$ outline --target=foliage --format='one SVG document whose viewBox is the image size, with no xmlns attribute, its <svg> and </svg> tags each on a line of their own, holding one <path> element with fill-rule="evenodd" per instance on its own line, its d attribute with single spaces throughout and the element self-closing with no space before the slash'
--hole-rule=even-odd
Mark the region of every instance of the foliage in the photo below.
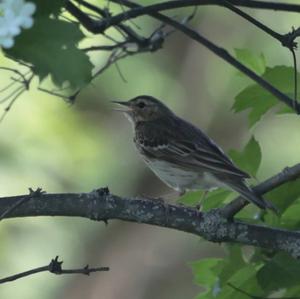
<svg viewBox="0 0 300 299">
<path fill-rule="evenodd" d="M 266 62 L 265 57 L 262 52 L 260 55 L 257 55 L 248 49 L 235 49 L 235 54 L 237 59 L 252 70 L 256 72 L 257 74 L 261 75 L 265 72 L 266 66 Z"/>
<path fill-rule="evenodd" d="M 16 45 L 12 49 L 4 50 L 5 55 L 14 60 L 29 66 L 33 74 L 37 76 L 40 82 L 50 77 L 55 87 L 64 87 L 67 83 L 72 89 L 77 90 L 91 82 L 94 65 L 91 61 L 91 56 L 79 49 L 79 44 L 86 41 L 88 36 L 79 23 L 69 21 L 60 17 L 64 0 L 31 0 L 38 6 L 33 27 L 25 31 L 15 39 Z M 194 279 L 196 283 L 205 288 L 205 291 L 199 294 L 198 299 L 212 298 L 227 299 L 240 299 L 249 298 L 249 295 L 265 298 L 277 292 L 282 292 L 287 296 L 293 296 L 299 294 L 300 262 L 283 253 L 269 252 L 259 248 L 249 248 L 234 244 L 224 246 L 227 256 L 220 258 L 208 258 L 190 263 L 194 275 Z M 237 215 L 248 220 L 291 229 L 300 229 L 300 185 L 298 180 L 284 185 L 268 193 L 265 197 L 272 201 L 281 210 L 281 215 L 277 218 L 270 214 L 258 213 L 256 207 L 250 206 Z M 277 99 L 259 85 L 251 83 L 240 91 L 235 98 L 232 110 L 237 113 L 247 111 L 250 129 L 259 122 L 264 120 L 262 116 L 273 111 L 280 113 L 291 113 L 291 109 L 282 106 Z M 264 54 L 257 55 L 247 49 L 235 49 L 236 58 L 246 66 L 293 99 L 294 95 L 294 68 L 281 65 L 267 66 Z M 263 158 L 261 148 L 254 133 L 241 151 L 233 150 L 229 151 L 230 156 L 236 165 L 255 178 Z M 180 202 L 194 207 L 200 202 L 203 211 L 223 206 L 236 195 L 228 190 L 219 189 L 206 194 L 200 191 L 188 193 L 180 199 Z M 81 133 L 81 146 L 85 146 L 89 141 L 85 139 L 85 133 Z M 79 146 L 70 142 L 69 152 L 73 152 Z M 300 86 L 300 74 L 298 74 L 298 86 Z M 90 137 L 95 140 L 96 133 Z M 299 87 L 297 96 L 299 99 L 300 93 Z M 81 119 L 76 122 L 81 124 Z"/>
<path fill-rule="evenodd" d="M 16 38 L 16 45 L 11 49 L 6 50 L 7 55 L 13 59 L 30 65 L 34 74 L 38 76 L 39 80 L 43 81 L 47 76 L 51 76 L 53 82 L 57 87 L 61 87 L 64 82 L 69 82 L 70 86 L 75 89 L 87 84 L 91 79 L 92 65 L 86 53 L 78 49 L 78 44 L 85 36 L 80 29 L 78 24 L 68 22 L 53 17 L 59 13 L 63 0 L 57 0 L 55 1 L 35 1 L 37 6 L 37 12 L 34 24 L 32 28 L 27 30 Z"/>
<path fill-rule="evenodd" d="M 279 105 L 277 100 L 267 91 L 257 84 L 252 84 L 244 89 L 236 96 L 234 104 L 232 108 L 236 112 L 240 112 L 245 110 L 250 109 L 249 116 L 248 115 L 250 128 L 261 119 L 263 115 L 267 113 L 272 107 Z M 293 85 L 294 70 L 292 67 L 282 66 L 277 66 L 273 67 L 267 67 L 265 71 L 262 76 L 266 80 L 271 83 L 283 92 L 293 98 L 294 96 L 294 83 Z M 281 107 L 281 111 L 286 112 L 291 112 L 291 108 Z M 300 84 L 300 74 L 298 74 L 298 87 Z M 298 89 L 298 99 L 300 94 Z"/>
<path fill-rule="evenodd" d="M 205 259 L 192 263 L 195 280 L 199 285 L 206 287 L 206 291 L 202 293 L 196 298 L 200 299 L 223 298 L 244 299 L 252 297 L 265 298 L 278 292 L 291 296 L 297 294 L 300 279 L 299 273 L 300 263 L 285 253 L 267 252 L 263 249 L 251 248 L 244 248 L 238 245 L 226 246 L 227 254 L 225 258 L 217 259 Z M 299 180 L 285 184 L 269 192 L 266 197 L 274 203 L 282 212 L 281 218 L 277 218 L 270 214 L 257 216 L 268 225 L 282 226 L 291 229 L 299 229 L 300 225 L 299 217 L 300 211 L 300 206 L 297 200 L 300 196 L 300 187 Z M 236 113 L 250 108 L 249 123 L 251 127 L 261 119 L 264 114 L 278 104 L 277 100 L 257 84 L 252 84 L 244 89 L 237 95 L 233 108 Z M 293 97 L 293 68 L 284 66 L 268 67 L 264 70 L 265 61 L 263 55 L 256 57 L 247 50 L 236 50 L 237 57 L 254 70 L 263 74 L 263 77 L 289 95 Z M 230 155 L 237 165 L 254 177 L 257 173 L 262 157 L 260 146 L 253 136 L 241 152 L 231 150 Z M 228 194 L 223 191 L 214 191 L 207 197 L 207 201 L 215 201 L 217 206 L 225 200 Z M 244 218 L 258 217 L 250 210 L 243 210 L 239 215 Z M 189 203 L 189 196 L 185 196 L 184 201 Z M 288 108 L 284 109 L 284 113 L 289 112 Z M 193 194 L 191 201 L 195 198 Z M 298 80 L 300 85 L 299 75 Z"/>
</svg>

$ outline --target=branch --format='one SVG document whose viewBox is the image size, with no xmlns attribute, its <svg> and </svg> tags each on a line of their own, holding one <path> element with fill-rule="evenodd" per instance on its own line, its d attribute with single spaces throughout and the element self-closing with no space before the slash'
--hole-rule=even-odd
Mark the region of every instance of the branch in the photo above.
<svg viewBox="0 0 300 299">
<path fill-rule="evenodd" d="M 231 221 L 225 218 L 222 209 L 214 209 L 208 212 L 201 212 L 191 208 L 166 204 L 158 200 L 146 198 L 126 198 L 117 196 L 109 193 L 108 189 L 104 188 L 90 193 L 68 194 L 42 194 L 37 197 L 30 197 L 28 201 L 12 210 L 11 213 L 6 214 L 5 218 L 27 217 L 38 216 L 63 216 L 82 217 L 97 221 L 102 221 L 107 222 L 108 219 L 117 219 L 134 222 L 150 224 L 162 227 L 167 227 L 194 234 L 212 242 L 231 242 L 249 245 L 276 250 L 282 250 L 297 258 L 300 258 L 300 232 L 245 223 L 238 221 Z M 299 164 L 287 171 L 284 171 L 257 186 L 256 190 L 258 193 L 266 190 L 270 190 L 288 181 L 300 177 L 300 166 Z M 0 214 L 2 214 L 17 202 L 30 195 L 0 198 Z"/>
<path fill-rule="evenodd" d="M 151 5 L 147 6 L 128 6 L 133 8 L 128 11 L 119 14 L 105 19 L 94 24 L 98 31 L 103 31 L 107 28 L 133 18 L 140 16 L 171 9 L 197 5 L 198 6 L 207 5 L 211 4 L 216 5 L 227 8 L 237 14 L 265 32 L 277 40 L 285 47 L 289 49 L 293 49 L 298 45 L 294 40 L 300 35 L 295 34 L 300 28 L 289 33 L 283 35 L 276 32 L 246 13 L 242 11 L 234 5 L 239 5 L 238 2 L 248 2 L 246 1 L 230 1 L 232 0 L 206 1 L 190 0 L 184 1 L 180 0 L 174 1 L 175 0 Z M 117 0 L 113 2 L 119 3 L 125 1 Z M 298 5 L 299 11 L 300 13 L 300 5 Z"/>
<path fill-rule="evenodd" d="M 142 15 L 149 14 L 155 12 L 174 9 L 193 6 L 205 6 L 210 5 L 223 6 L 225 1 L 219 0 L 173 0 L 147 6 L 147 7 L 140 6 L 136 5 L 134 10 L 118 15 L 120 22 L 124 21 L 130 18 L 134 18 Z M 238 6 L 251 8 L 256 9 L 264 9 L 285 11 L 292 12 L 300 12 L 300 5 L 295 4 L 271 2 L 260 1 L 246 0 L 227 0 L 227 2 L 233 5 Z M 126 2 L 122 3 L 122 0 L 118 0 L 116 1 L 112 1 L 127 6 Z M 86 1 L 82 0 L 75 0 L 76 2 L 81 3 L 85 5 Z M 89 8 L 92 8 L 91 4 Z"/>
<path fill-rule="evenodd" d="M 156 12 L 150 12 L 149 15 L 165 23 L 182 32 L 194 40 L 205 46 L 207 48 L 212 52 L 230 64 L 243 73 L 256 82 L 262 87 L 267 90 L 276 97 L 276 98 L 290 107 L 298 114 L 300 114 L 300 104 L 295 102 L 293 99 L 286 95 L 271 84 L 244 65 L 232 56 L 224 49 L 220 47 L 213 43 L 209 40 L 195 31 L 180 23 L 166 16 Z M 100 21 L 101 25 L 100 27 L 98 21 L 90 27 L 86 27 L 87 31 L 88 29 L 95 30 L 95 28 L 100 31 L 97 33 L 101 33 L 110 26 L 117 25 L 117 22 L 112 22 L 111 20 L 119 15 Z M 141 8 L 141 6 L 126 0 L 112 0 L 112 2 L 119 3 L 123 4 L 131 8 Z M 70 1 L 66 2 L 66 8 L 72 15 L 72 10 L 69 9 L 69 5 Z M 73 15 L 81 21 L 78 15 Z M 86 24 L 85 17 L 83 22 Z"/>
<path fill-rule="evenodd" d="M 292 167 L 287 167 L 281 172 L 277 174 L 260 184 L 254 187 L 253 189 L 257 194 L 261 195 L 266 193 L 287 182 L 295 180 L 300 177 L 300 163 Z M 240 210 L 250 203 L 241 197 L 238 197 L 222 209 L 222 214 L 225 218 L 230 219 L 240 211 Z"/>
<path fill-rule="evenodd" d="M 62 269 L 62 261 L 58 261 L 58 256 L 56 256 L 54 260 L 53 258 L 49 264 L 49 265 L 44 266 L 36 268 L 23 272 L 10 276 L 0 279 L 0 284 L 6 283 L 9 282 L 28 276 L 42 272 L 49 272 L 57 275 L 66 274 L 79 274 L 90 275 L 90 273 L 96 272 L 109 271 L 109 268 L 107 267 L 89 268 L 88 264 L 84 268 L 74 269 Z"/>
</svg>

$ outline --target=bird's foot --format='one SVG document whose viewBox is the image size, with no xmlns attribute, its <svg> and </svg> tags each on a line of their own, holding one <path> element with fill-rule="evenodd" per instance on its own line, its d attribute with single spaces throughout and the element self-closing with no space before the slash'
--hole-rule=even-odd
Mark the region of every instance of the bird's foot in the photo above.
<svg viewBox="0 0 300 299">
<path fill-rule="evenodd" d="M 195 207 L 195 208 L 197 211 L 201 211 L 202 207 L 202 206 L 199 202 Z"/>
</svg>

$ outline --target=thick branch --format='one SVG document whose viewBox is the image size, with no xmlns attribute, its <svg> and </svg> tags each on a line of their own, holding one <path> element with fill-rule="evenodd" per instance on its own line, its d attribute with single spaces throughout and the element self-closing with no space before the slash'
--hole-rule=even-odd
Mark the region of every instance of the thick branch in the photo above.
<svg viewBox="0 0 300 299">
<path fill-rule="evenodd" d="M 297 258 L 300 258 L 300 232 L 297 232 L 251 224 L 236 221 L 236 222 L 229 221 L 224 217 L 222 209 L 218 209 L 207 212 L 199 212 L 194 209 L 180 206 L 168 205 L 156 200 L 144 198 L 125 198 L 110 194 L 107 189 L 101 189 L 91 193 L 69 194 L 39 194 L 35 197 L 31 195 L 1 198 L 0 201 L 0 214 L 2 214 L 24 198 L 31 197 L 22 206 L 18 206 L 9 213 L 5 215 L 5 218 L 40 216 L 77 216 L 105 222 L 109 219 L 118 219 L 140 223 L 144 223 L 171 228 L 201 236 L 207 240 L 215 242 L 232 242 L 276 250 L 282 250 L 287 252 Z M 256 192 L 265 192 L 278 186 L 288 181 L 299 177 L 300 173 L 300 165 L 297 165 L 288 171 L 286 170 L 264 182 L 256 187 Z"/>
<path fill-rule="evenodd" d="M 218 210 L 213 210 L 207 213 L 201 213 L 194 209 L 179 206 L 169 205 L 149 199 L 142 199 L 124 198 L 113 195 L 93 192 L 94 193 L 66 194 L 46 194 L 36 198 L 32 198 L 23 205 L 15 209 L 7 218 L 41 216 L 73 216 L 88 218 L 92 220 L 105 221 L 109 219 L 118 219 L 140 223 L 144 223 L 171 228 L 201 236 L 207 240 L 215 242 L 232 242 L 250 245 L 277 250 L 283 250 L 291 254 L 295 257 L 300 258 L 300 232 L 296 232 L 285 230 L 238 222 L 231 222 L 226 220 Z M 18 197 L 0 198 L 0 213 L 7 209 L 13 204 L 25 196 L 16 196 Z"/>
</svg>

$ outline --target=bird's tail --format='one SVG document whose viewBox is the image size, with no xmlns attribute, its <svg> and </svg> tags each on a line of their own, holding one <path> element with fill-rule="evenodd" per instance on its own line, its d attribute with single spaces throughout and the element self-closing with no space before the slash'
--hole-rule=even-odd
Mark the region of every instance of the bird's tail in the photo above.
<svg viewBox="0 0 300 299">
<path fill-rule="evenodd" d="M 250 202 L 254 204 L 260 208 L 265 210 L 266 209 L 272 210 L 275 214 L 279 215 L 279 211 L 277 207 L 270 202 L 264 199 L 260 195 L 256 194 L 254 190 L 249 187 L 243 182 L 236 182 L 228 184 L 230 188 L 237 192 L 243 197 Z"/>
</svg>

